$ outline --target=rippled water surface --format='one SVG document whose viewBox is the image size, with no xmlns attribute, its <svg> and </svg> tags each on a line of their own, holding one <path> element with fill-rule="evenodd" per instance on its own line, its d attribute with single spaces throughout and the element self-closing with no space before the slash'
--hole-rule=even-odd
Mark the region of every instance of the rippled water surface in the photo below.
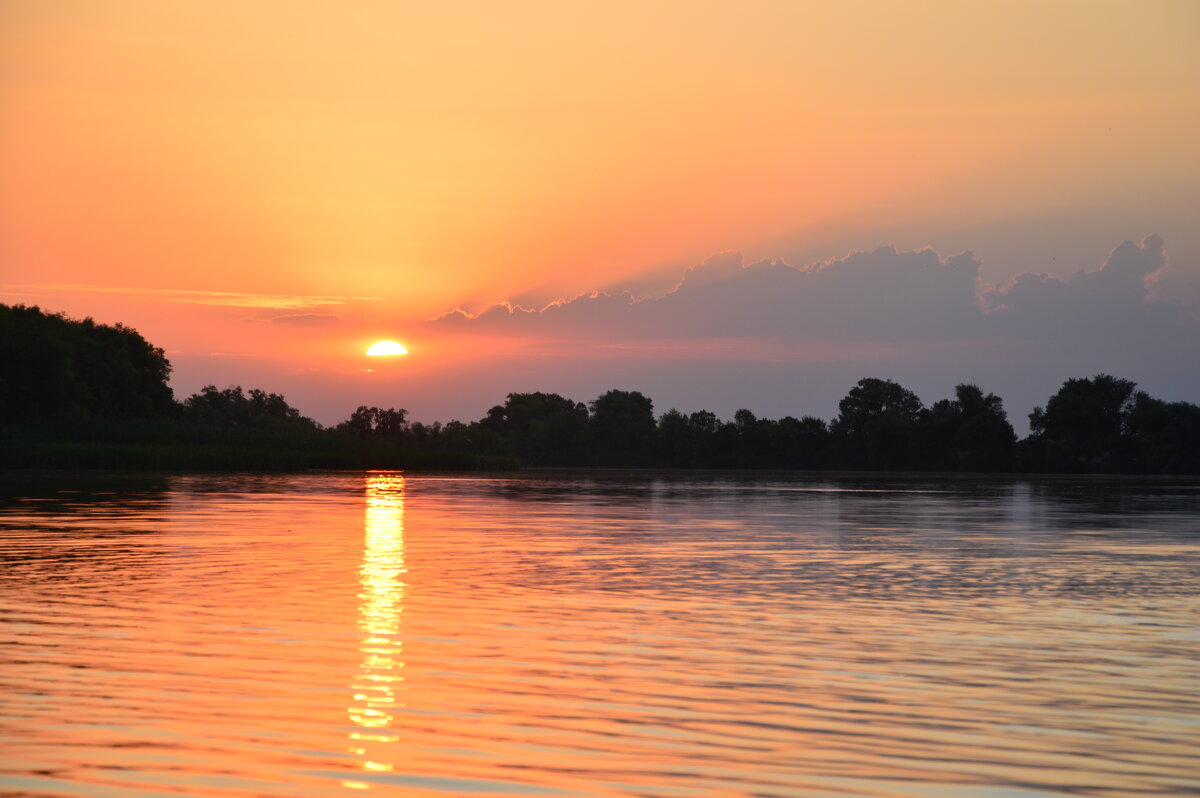
<svg viewBox="0 0 1200 798">
<path fill-rule="evenodd" d="M 1200 484 L 1195 482 L 971 481 L 638 475 L 429 476 L 374 472 L 272 476 L 57 477 L 0 481 L 0 794 L 41 796 L 542 795 L 575 796 L 898 796 L 1179 795 L 1200 792 Z"/>
</svg>

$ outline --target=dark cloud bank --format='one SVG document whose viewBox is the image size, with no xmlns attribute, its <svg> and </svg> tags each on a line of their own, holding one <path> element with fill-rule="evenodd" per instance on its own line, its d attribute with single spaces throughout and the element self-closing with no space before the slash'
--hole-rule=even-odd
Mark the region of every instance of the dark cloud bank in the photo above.
<svg viewBox="0 0 1200 798">
<path fill-rule="evenodd" d="M 800 268 L 775 260 L 745 265 L 739 252 L 723 252 L 688 270 L 677 287 L 662 297 L 637 300 L 630 294 L 590 293 L 534 310 L 505 304 L 492 305 L 474 317 L 458 309 L 431 321 L 432 325 L 519 336 L 613 339 L 678 340 L 725 338 L 780 338 L 798 341 L 956 341 L 1011 336 L 1038 339 L 1111 333 L 1138 339 L 1172 330 L 1195 329 L 1197 309 L 1154 296 L 1153 286 L 1167 262 L 1162 240 L 1150 235 L 1140 246 L 1126 240 L 1097 271 L 1079 271 L 1066 280 L 1028 272 L 1005 286 L 983 285 L 979 279 L 982 260 L 969 252 L 945 258 L 930 249 L 901 252 L 890 246 Z"/>
<path fill-rule="evenodd" d="M 508 391 L 557 386 L 591 399 L 587 392 L 625 382 L 654 396 L 657 409 L 706 403 L 719 412 L 729 403 L 767 412 L 829 411 L 857 376 L 886 376 L 908 384 L 929 401 L 949 394 L 955 382 L 975 380 L 1005 397 L 1015 422 L 1066 378 L 1106 371 L 1135 379 L 1166 397 L 1200 401 L 1199 309 L 1155 294 L 1155 282 L 1168 263 L 1162 239 L 1152 234 L 1140 244 L 1124 241 L 1096 270 L 1081 270 L 1066 279 L 1030 272 L 1003 286 L 980 282 L 982 259 L 969 252 L 944 258 L 932 250 L 899 251 L 890 246 L 798 268 L 777 260 L 746 265 L 738 252 L 721 253 L 688 270 L 676 288 L 664 296 L 638 300 L 630 294 L 589 293 L 536 310 L 495 304 L 474 317 L 458 309 L 428 322 L 434 329 L 561 344 L 555 355 L 540 354 L 540 364 L 520 370 L 531 385 L 511 385 Z M 640 352 L 640 360 L 656 359 L 652 366 L 603 364 L 614 348 Z M 685 355 L 691 345 L 710 347 L 700 368 Z M 728 382 L 737 384 L 743 399 L 735 398 Z M 797 409 L 800 399 L 818 406 Z"/>
</svg>

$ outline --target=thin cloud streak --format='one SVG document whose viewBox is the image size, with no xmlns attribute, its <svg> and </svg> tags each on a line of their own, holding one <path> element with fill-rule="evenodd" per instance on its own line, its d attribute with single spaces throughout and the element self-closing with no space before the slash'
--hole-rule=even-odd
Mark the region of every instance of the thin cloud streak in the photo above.
<svg viewBox="0 0 1200 798">
<path fill-rule="evenodd" d="M 338 314 L 308 313 L 310 314 L 290 314 L 272 317 L 268 321 L 279 324 L 305 326 L 322 326 L 341 323 L 345 321 L 344 317 Z"/>
<path fill-rule="evenodd" d="M 61 292 L 128 295 L 172 303 L 285 310 L 314 308 L 335 305 L 344 305 L 359 301 L 381 301 L 377 297 L 316 295 L 266 294 L 238 292 L 108 286 L 81 284 L 52 283 L 48 284 L 13 284 L 0 286 L 3 290 L 27 296 L 42 293 L 56 293 Z"/>
</svg>

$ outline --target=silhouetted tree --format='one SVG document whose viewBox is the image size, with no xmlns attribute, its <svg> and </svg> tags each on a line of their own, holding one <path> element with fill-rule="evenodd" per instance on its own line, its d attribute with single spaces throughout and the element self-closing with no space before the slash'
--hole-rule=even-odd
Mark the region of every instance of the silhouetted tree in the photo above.
<svg viewBox="0 0 1200 798">
<path fill-rule="evenodd" d="M 651 400 L 639 392 L 614 390 L 607 392 L 590 403 L 591 412 L 590 425 L 598 463 L 602 465 L 640 465 L 646 462 L 650 454 L 655 432 L 655 423 Z"/>
<path fill-rule="evenodd" d="M 472 427 L 457 420 L 452 420 L 443 426 L 440 436 L 440 443 L 443 448 L 452 451 L 461 452 L 470 451 L 473 447 Z"/>
<path fill-rule="evenodd" d="M 578 462 L 588 454 L 586 445 L 588 422 L 587 408 L 582 404 L 553 393 L 509 393 L 505 404 L 493 407 L 479 423 L 480 439 L 494 453 L 518 457 L 525 463 L 533 465 L 561 465 Z"/>
<path fill-rule="evenodd" d="M 719 420 L 715 414 L 706 410 L 692 412 L 688 418 L 688 422 L 691 429 L 702 434 L 710 435 L 715 434 L 720 424 Z"/>
<path fill-rule="evenodd" d="M 374 408 L 363 405 L 357 408 L 347 420 L 337 425 L 336 429 L 340 432 L 351 435 L 360 439 L 369 439 L 374 431 Z"/>
<path fill-rule="evenodd" d="M 1132 455 L 1129 465 L 1133 470 L 1151 473 L 1200 473 L 1200 405 L 1184 402 L 1165 402 L 1140 391 L 1134 394 L 1133 401 L 1124 418 L 1125 430 L 1130 439 Z"/>
<path fill-rule="evenodd" d="M 1045 408 L 1037 407 L 1029 416 L 1033 447 L 1029 447 L 1041 461 L 1042 466 L 1052 470 L 1095 471 L 1120 470 L 1128 461 L 1130 453 L 1122 437 L 1127 417 L 1132 408 L 1136 383 L 1100 373 L 1092 378 L 1068 379 L 1048 401 Z"/>
<path fill-rule="evenodd" d="M 695 453 L 693 450 L 691 433 L 687 417 L 674 408 L 659 417 L 656 450 L 658 454 L 657 462 L 668 467 L 693 467 Z"/>
<path fill-rule="evenodd" d="M 335 428 L 338 432 L 352 436 L 362 440 L 373 440 L 379 442 L 388 442 L 396 445 L 407 443 L 406 439 L 410 431 L 407 419 L 407 410 L 400 408 L 382 408 L 362 405 L 357 408 L 346 421 L 342 422 Z"/>
<path fill-rule="evenodd" d="M 918 464 L 917 445 L 917 426 L 924 412 L 922 403 L 916 395 L 893 381 L 874 378 L 864 378 L 858 382 L 839 403 L 839 415 L 832 424 L 832 431 L 839 440 L 838 458 L 844 467 L 879 469 L 911 468 Z"/>
<path fill-rule="evenodd" d="M 38 307 L 0 305 L 0 463 L 25 468 L 54 458 L 38 452 L 39 441 L 92 463 L 126 464 L 130 448 L 148 447 L 140 463 L 206 463 L 334 464 L 479 463 L 478 455 L 501 455 L 529 465 L 664 466 L 698 468 L 851 468 L 974 471 L 1011 469 L 1073 471 L 1200 472 L 1200 405 L 1159 400 L 1137 390 L 1134 382 L 1106 375 L 1070 380 L 1030 415 L 1031 435 L 1017 443 L 1000 398 L 972 384 L 956 385 L 953 399 L 941 399 L 926 410 L 915 393 L 890 380 L 863 378 L 840 401 L 838 417 L 829 425 L 815 417 L 767 419 L 743 407 L 726 423 L 705 409 L 686 415 L 673 408 L 655 421 L 651 399 L 636 391 L 610 390 L 587 405 L 553 393 L 513 393 L 474 423 L 410 422 L 405 409 L 361 406 L 333 430 L 325 430 L 273 392 L 208 386 L 177 404 L 167 383 L 171 367 L 164 354 L 130 328 L 44 313 Z"/>
<path fill-rule="evenodd" d="M 112 326 L 95 323 L 91 318 L 72 320 L 61 314 L 44 314 L 38 307 L 0 305 L 0 417 L 8 421 L 36 418 L 159 418 L 169 416 L 177 409 L 167 380 L 172 369 L 162 349 L 152 346 L 134 330 L 119 323 Z"/>
<path fill-rule="evenodd" d="M 920 435 L 924 450 L 925 466 L 940 470 L 969 471 L 998 471 L 1012 468 L 1016 441 L 1015 432 L 1009 422 L 1000 397 L 990 393 L 985 395 L 979 387 L 973 384 L 959 384 L 955 389 L 955 400 L 943 399 L 933 404 L 924 420 Z"/>
<path fill-rule="evenodd" d="M 775 455 L 772 461 L 772 466 L 808 470 L 824 468 L 828 460 L 828 450 L 830 443 L 830 434 L 826 424 L 822 419 L 806 416 L 798 420 L 789 415 L 779 420 L 775 428 L 774 437 Z"/>
<path fill-rule="evenodd" d="M 254 389 L 245 394 L 240 385 L 221 390 L 209 384 L 183 401 L 183 417 L 189 422 L 205 426 L 250 429 L 317 429 L 319 425 L 288 404 L 282 395 Z"/>
<path fill-rule="evenodd" d="M 408 430 L 407 411 L 399 408 L 375 408 L 375 425 L 374 429 L 375 435 L 384 439 L 396 441 L 402 440 L 404 433 Z"/>
</svg>

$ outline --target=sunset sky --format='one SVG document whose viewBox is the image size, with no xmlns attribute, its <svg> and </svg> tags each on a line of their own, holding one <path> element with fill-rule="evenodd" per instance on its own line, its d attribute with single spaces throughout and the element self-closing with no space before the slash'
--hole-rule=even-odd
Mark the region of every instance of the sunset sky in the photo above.
<svg viewBox="0 0 1200 798">
<path fill-rule="evenodd" d="M 837 401 L 860 376 L 892 377 L 932 402 L 969 379 L 1004 397 L 1016 425 L 1065 378 L 1105 371 L 1136 380 L 1162 398 L 1200 401 L 1200 2 L 777 2 L 583 3 L 213 2 L 5 0 L 0 14 L 0 300 L 130 325 L 169 353 L 179 398 L 209 383 L 274 390 L 324 424 L 344 419 L 359 404 L 405 407 L 420 421 L 478 418 L 509 391 L 553 390 L 585 401 L 612 387 L 641 390 L 666 409 L 832 416 Z M 363 355 L 376 339 L 400 340 L 411 354 L 388 360 Z"/>
</svg>

